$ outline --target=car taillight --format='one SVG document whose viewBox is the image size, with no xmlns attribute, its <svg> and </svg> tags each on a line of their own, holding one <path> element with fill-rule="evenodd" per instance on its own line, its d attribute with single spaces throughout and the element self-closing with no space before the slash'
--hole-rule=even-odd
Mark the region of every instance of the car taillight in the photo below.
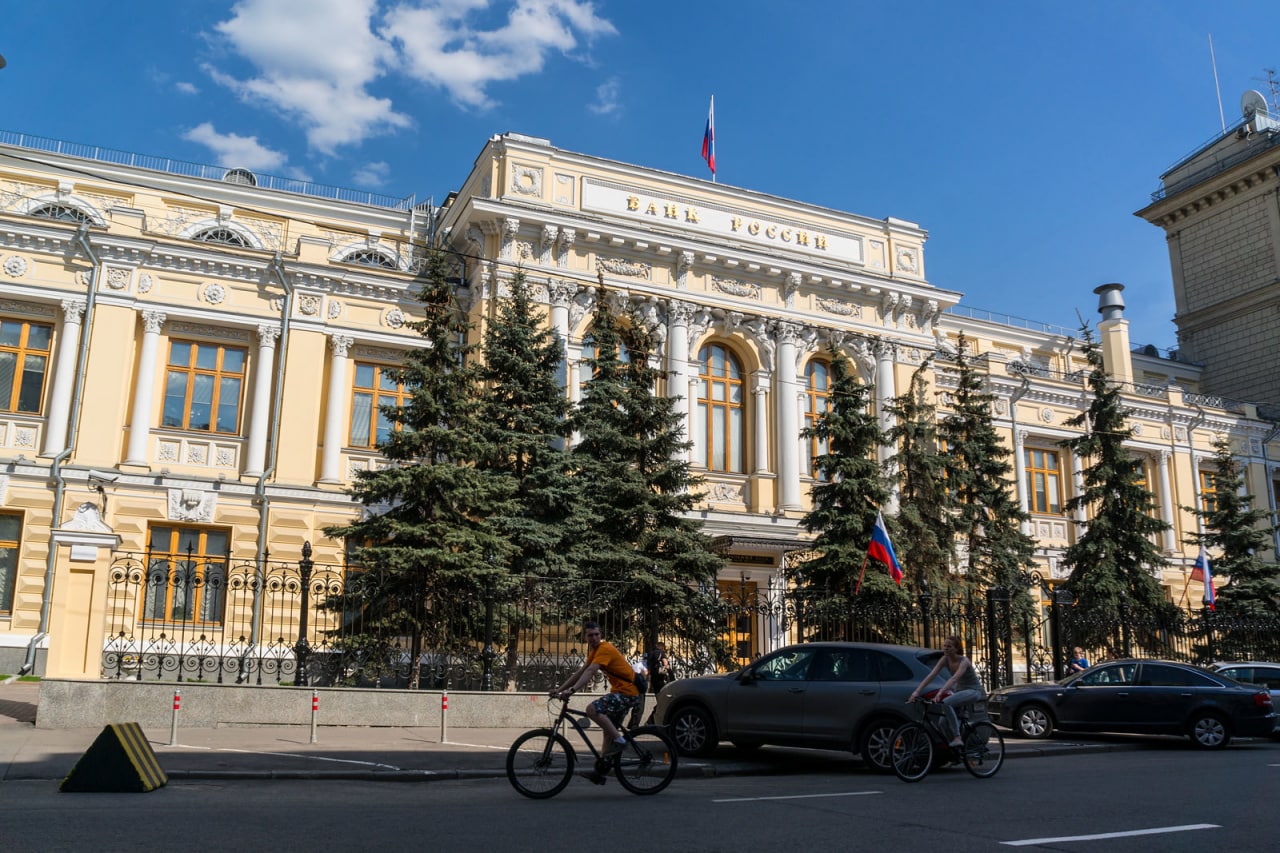
<svg viewBox="0 0 1280 853">
<path fill-rule="evenodd" d="M 1269 692 L 1260 692 L 1255 694 L 1254 695 L 1254 702 L 1256 706 L 1264 708 L 1272 708 L 1273 704 L 1272 698 Z"/>
</svg>

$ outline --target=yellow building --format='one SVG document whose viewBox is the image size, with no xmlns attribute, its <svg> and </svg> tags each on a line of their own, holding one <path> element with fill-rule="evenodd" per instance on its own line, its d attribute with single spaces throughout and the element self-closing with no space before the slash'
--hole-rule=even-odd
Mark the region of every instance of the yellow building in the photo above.
<svg viewBox="0 0 1280 853">
<path fill-rule="evenodd" d="M 110 612 L 120 607 L 181 643 L 264 643 L 288 633 L 254 623 L 252 636 L 223 635 L 234 611 L 257 611 L 263 588 L 233 600 L 232 569 L 222 580 L 223 594 L 163 584 L 144 600 L 123 600 L 108 581 L 122 551 L 233 566 L 297 559 L 304 542 L 312 542 L 317 565 L 340 566 L 342 546 L 320 532 L 359 511 L 343 491 L 355 471 L 379 464 L 377 406 L 403 394 L 384 374 L 417 339 L 405 324 L 414 317 L 413 272 L 429 239 L 468 257 L 462 293 L 478 326 L 518 268 L 535 286 L 568 356 L 562 375 L 566 395 L 576 399 L 582 382 L 583 338 L 602 279 L 611 298 L 628 301 L 659 329 L 667 392 L 676 396 L 694 446 L 691 462 L 708 483 L 700 517 L 731 558 L 721 581 L 765 594 L 781 589 L 785 555 L 803 548 L 813 448 L 798 435 L 825 405 L 828 345 L 851 357 L 882 403 L 902 389 L 924 357 L 965 335 L 997 398 L 996 421 L 1016 452 L 1017 495 L 1031 515 L 1043 577 L 1060 578 L 1058 561 L 1080 528 L 1064 509 L 1084 465 L 1057 445 L 1086 401 L 1079 344 L 1067 330 L 969 311 L 926 278 L 926 231 L 910 221 L 871 218 L 558 149 L 545 140 L 507 133 L 489 140 L 460 188 L 441 207 L 22 137 L 0 144 L 0 358 L 10 391 L 0 405 L 0 673 L 25 666 L 55 674 L 100 674 Z M 1271 501 L 1267 460 L 1277 456 L 1274 427 L 1249 406 L 1197 394 L 1202 367 L 1131 351 L 1118 289 L 1106 287 L 1099 329 L 1109 370 L 1126 388 L 1136 451 L 1146 457 L 1161 516 L 1173 526 L 1159 543 L 1172 562 L 1162 581 L 1174 597 L 1183 589 L 1193 553 L 1181 542 L 1197 525 L 1184 507 L 1199 501 L 1212 440 L 1227 435 L 1247 464 L 1252 494 Z M 762 615 L 737 627 L 740 650 L 762 653 L 786 640 L 785 630 Z M 934 371 L 942 406 L 955 379 L 943 364 Z"/>
</svg>

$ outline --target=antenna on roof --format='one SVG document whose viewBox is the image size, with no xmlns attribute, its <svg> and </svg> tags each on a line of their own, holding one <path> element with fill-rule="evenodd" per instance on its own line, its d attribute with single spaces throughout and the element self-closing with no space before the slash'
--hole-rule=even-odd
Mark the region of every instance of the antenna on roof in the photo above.
<svg viewBox="0 0 1280 853">
<path fill-rule="evenodd" d="M 1269 68 L 1262 69 L 1268 75 L 1264 78 L 1260 77 L 1251 78 L 1256 81 L 1266 83 L 1268 88 L 1268 93 L 1270 97 L 1270 112 L 1274 114 L 1280 113 L 1280 77 L 1277 77 L 1277 70 Z"/>
<path fill-rule="evenodd" d="M 1225 135 L 1225 118 L 1223 110 L 1219 80 L 1216 65 L 1216 58 L 1214 53 L 1212 37 L 1209 33 L 1208 40 L 1210 49 L 1212 65 L 1220 117 L 1221 129 Z"/>
</svg>

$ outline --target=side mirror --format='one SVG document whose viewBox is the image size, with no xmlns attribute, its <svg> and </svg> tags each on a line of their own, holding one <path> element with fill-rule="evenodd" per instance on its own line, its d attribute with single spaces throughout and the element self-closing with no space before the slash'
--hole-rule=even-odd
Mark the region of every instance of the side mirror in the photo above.
<svg viewBox="0 0 1280 853">
<path fill-rule="evenodd" d="M 754 670 L 750 668 L 745 668 L 738 673 L 737 680 L 743 684 L 752 684 L 757 680 Z"/>
</svg>

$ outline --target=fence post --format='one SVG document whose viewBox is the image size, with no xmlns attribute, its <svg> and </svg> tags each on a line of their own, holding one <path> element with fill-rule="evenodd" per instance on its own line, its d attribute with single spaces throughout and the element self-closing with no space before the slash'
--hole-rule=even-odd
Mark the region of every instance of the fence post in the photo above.
<svg viewBox="0 0 1280 853">
<path fill-rule="evenodd" d="M 1212 610 L 1206 603 L 1202 609 L 1202 623 L 1204 626 L 1206 646 L 1206 656 L 1205 664 L 1212 663 L 1216 658 L 1214 633 L 1212 619 Z"/>
<path fill-rule="evenodd" d="M 1122 648 L 1121 650 L 1122 656 L 1126 658 L 1131 657 L 1131 634 L 1129 618 L 1130 615 L 1129 606 L 1127 602 L 1127 595 L 1122 591 L 1119 596 L 1119 610 Z"/>
<path fill-rule="evenodd" d="M 1062 628 L 1062 607 L 1074 599 L 1073 595 L 1070 591 L 1055 587 L 1052 591 L 1050 602 L 1050 619 L 1051 639 L 1050 637 L 1054 681 L 1059 680 L 1064 677 L 1064 661 L 1063 650 L 1065 645 Z"/>
<path fill-rule="evenodd" d="M 481 690 L 486 691 L 492 691 L 493 687 L 492 667 L 496 654 L 493 644 L 494 612 L 495 600 L 494 582 L 492 575 L 487 579 L 484 603 L 485 610 L 484 619 L 484 646 L 482 652 L 482 677 Z"/>
<path fill-rule="evenodd" d="M 310 648 L 307 637 L 308 631 L 308 596 L 314 563 L 311 559 L 312 547 L 309 540 L 304 542 L 302 549 L 302 558 L 299 562 L 300 576 L 300 595 L 301 601 L 298 639 L 294 647 L 296 668 L 295 685 L 304 686 L 310 682 L 307 669 Z"/>
<path fill-rule="evenodd" d="M 917 595 L 921 613 L 923 633 L 923 646 L 928 649 L 933 647 L 931 632 L 930 618 L 931 604 L 933 597 L 929 591 L 927 581 L 922 581 L 922 591 Z"/>
</svg>

